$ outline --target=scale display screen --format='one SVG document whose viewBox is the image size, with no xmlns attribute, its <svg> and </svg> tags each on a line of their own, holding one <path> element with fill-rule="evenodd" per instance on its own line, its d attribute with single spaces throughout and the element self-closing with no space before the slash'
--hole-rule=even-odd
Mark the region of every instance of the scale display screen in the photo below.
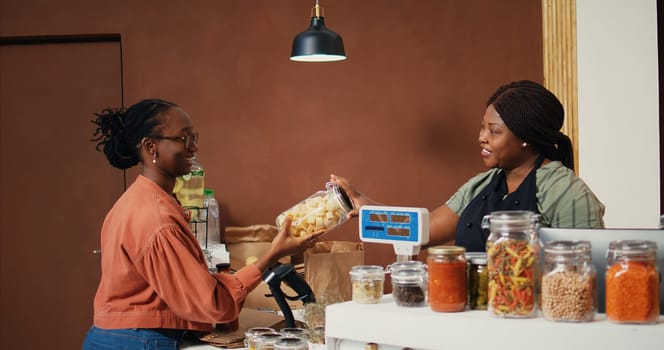
<svg viewBox="0 0 664 350">
<path fill-rule="evenodd" d="M 382 206 L 364 206 L 360 208 L 360 237 L 362 241 L 382 243 L 402 243 L 414 245 L 419 245 L 428 243 L 428 210 L 423 208 L 396 207 Z"/>
</svg>

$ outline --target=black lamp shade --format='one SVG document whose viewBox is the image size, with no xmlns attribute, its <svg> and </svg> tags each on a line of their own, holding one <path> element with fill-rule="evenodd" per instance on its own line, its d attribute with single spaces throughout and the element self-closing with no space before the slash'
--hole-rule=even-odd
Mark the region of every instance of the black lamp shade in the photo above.
<svg viewBox="0 0 664 350">
<path fill-rule="evenodd" d="M 324 17 L 311 17 L 311 24 L 309 29 L 299 34 L 294 38 L 291 55 L 290 59 L 294 61 L 311 62 L 342 61 L 346 59 L 343 43 L 341 36 L 327 28 L 324 23 Z"/>
</svg>

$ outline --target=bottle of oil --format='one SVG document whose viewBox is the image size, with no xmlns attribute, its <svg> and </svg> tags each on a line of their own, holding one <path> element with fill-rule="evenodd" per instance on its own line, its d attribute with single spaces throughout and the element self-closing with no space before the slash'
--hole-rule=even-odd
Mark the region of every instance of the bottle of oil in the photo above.
<svg viewBox="0 0 664 350">
<path fill-rule="evenodd" d="M 192 164 L 190 169 L 190 173 L 183 176 L 177 181 L 182 181 L 182 185 L 175 187 L 180 187 L 176 194 L 177 197 L 183 207 L 190 210 L 191 218 L 192 221 L 199 219 L 199 212 L 198 208 L 202 208 L 204 203 L 203 201 L 205 184 L 204 181 L 204 174 L 205 174 L 203 166 L 197 161 L 197 157 L 195 155 L 192 160 Z"/>
</svg>

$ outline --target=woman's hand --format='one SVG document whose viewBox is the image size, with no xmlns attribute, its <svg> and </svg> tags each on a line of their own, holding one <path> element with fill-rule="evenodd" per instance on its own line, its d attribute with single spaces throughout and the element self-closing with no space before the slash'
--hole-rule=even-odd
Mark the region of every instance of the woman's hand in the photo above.
<svg viewBox="0 0 664 350">
<path fill-rule="evenodd" d="M 359 208 L 363 205 L 378 204 L 361 193 L 354 188 L 347 179 L 331 174 L 330 176 L 330 180 L 338 185 L 349 197 L 353 203 L 353 210 L 347 214 L 347 218 L 357 217 L 359 213 Z"/>
<path fill-rule="evenodd" d="M 287 216 L 282 225 L 281 229 L 273 240 L 268 252 L 264 255 L 255 263 L 262 272 L 277 262 L 282 257 L 294 255 L 306 249 L 313 247 L 320 236 L 327 231 L 318 231 L 306 236 L 300 237 L 293 237 L 289 232 L 292 220 L 292 217 Z"/>
</svg>

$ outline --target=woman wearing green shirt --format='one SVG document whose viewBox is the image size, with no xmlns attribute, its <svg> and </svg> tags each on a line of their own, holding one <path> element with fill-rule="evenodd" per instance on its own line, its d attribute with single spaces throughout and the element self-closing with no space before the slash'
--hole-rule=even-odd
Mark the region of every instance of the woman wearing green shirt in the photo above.
<svg viewBox="0 0 664 350">
<path fill-rule="evenodd" d="M 541 85 L 531 81 L 523 80 L 500 86 L 488 101 L 479 134 L 480 155 L 484 163 L 490 170 L 475 176 L 459 188 L 447 202 L 430 213 L 430 245 L 454 242 L 470 251 L 484 251 L 489 231 L 481 228 L 482 217 L 494 211 L 503 210 L 529 210 L 541 214 L 541 224 L 548 227 L 603 228 L 604 206 L 584 182 L 574 172 L 571 140 L 559 131 L 563 125 L 564 109 L 557 97 Z M 353 188 L 346 179 L 331 174 L 331 180 L 339 184 L 350 196 L 356 209 L 362 205 L 375 203 Z M 357 209 L 349 215 L 357 216 Z"/>
</svg>

